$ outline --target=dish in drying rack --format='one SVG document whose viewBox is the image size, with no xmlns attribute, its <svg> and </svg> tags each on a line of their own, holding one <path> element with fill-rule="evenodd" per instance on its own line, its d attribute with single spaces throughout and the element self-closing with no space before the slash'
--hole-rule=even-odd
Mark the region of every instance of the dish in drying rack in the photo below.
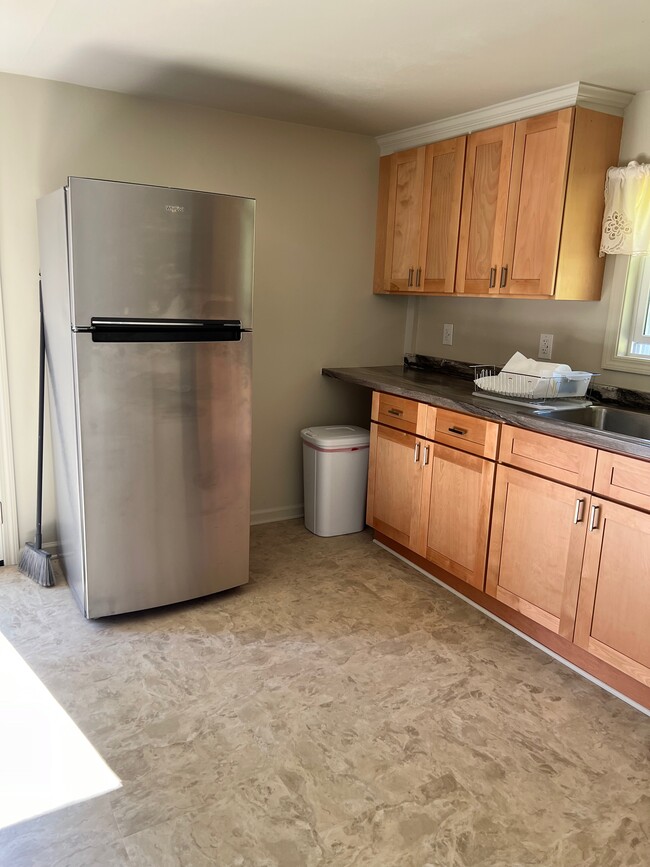
<svg viewBox="0 0 650 867">
<path fill-rule="evenodd" d="M 498 372 L 493 368 L 476 368 L 474 382 L 478 390 L 501 396 L 540 400 L 583 397 L 586 393 L 592 378 L 592 372 L 576 371 L 535 375 L 502 370 Z"/>
</svg>

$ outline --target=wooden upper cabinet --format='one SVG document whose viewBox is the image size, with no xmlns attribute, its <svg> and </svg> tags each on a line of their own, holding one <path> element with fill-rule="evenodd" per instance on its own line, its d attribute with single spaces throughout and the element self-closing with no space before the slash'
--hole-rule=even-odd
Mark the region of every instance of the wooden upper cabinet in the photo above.
<svg viewBox="0 0 650 867">
<path fill-rule="evenodd" d="M 573 130 L 559 254 L 553 297 L 557 300 L 598 300 L 601 296 L 605 258 L 598 256 L 604 207 L 604 186 L 607 169 L 618 164 L 623 118 L 579 107 L 574 108 Z"/>
<path fill-rule="evenodd" d="M 556 269 L 562 224 L 574 109 L 569 108 L 521 121 L 516 124 L 503 258 L 499 275 L 499 290 L 501 294 L 550 296 L 554 293 Z"/>
<path fill-rule="evenodd" d="M 576 106 L 381 158 L 374 287 L 376 293 L 458 294 L 503 297 L 599 300 L 605 260 L 598 255 L 604 201 L 603 194 L 607 168 L 618 163 L 623 118 Z"/>
<path fill-rule="evenodd" d="M 604 203 L 603 194 L 608 166 L 617 165 L 623 119 L 577 106 L 520 121 L 516 125 L 503 258 L 498 276 L 499 294 L 515 297 L 554 298 L 558 300 L 598 300 L 601 296 L 604 262 L 598 253 Z"/>
<path fill-rule="evenodd" d="M 456 292 L 462 294 L 499 294 L 499 289 L 497 276 L 502 263 L 506 216 L 515 125 L 511 124 L 471 134 L 468 139 L 462 202 L 456 285 Z"/>
<path fill-rule="evenodd" d="M 466 137 L 458 138 L 394 154 L 380 159 L 380 184 L 378 208 L 374 291 L 439 294 L 453 293 L 454 286 Z"/>
<path fill-rule="evenodd" d="M 574 640 L 578 646 L 650 687 L 650 630 L 648 626 L 648 613 L 650 609 L 650 515 L 625 506 L 605 501 L 593 497 L 582 575 Z"/>
<path fill-rule="evenodd" d="M 415 291 L 421 288 L 421 283 L 416 287 L 415 280 L 420 254 L 420 236 L 422 217 L 422 203 L 424 187 L 425 147 L 393 154 L 390 158 L 385 262 L 384 266 L 384 291 Z"/>
<path fill-rule="evenodd" d="M 466 136 L 426 146 L 421 238 L 418 267 L 422 269 L 422 291 L 427 294 L 448 294 L 454 291 L 466 142 Z"/>
</svg>

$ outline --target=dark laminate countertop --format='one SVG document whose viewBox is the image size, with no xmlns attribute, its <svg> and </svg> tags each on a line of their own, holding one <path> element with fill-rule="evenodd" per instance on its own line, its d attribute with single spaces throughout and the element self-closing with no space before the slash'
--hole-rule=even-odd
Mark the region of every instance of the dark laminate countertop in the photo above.
<svg viewBox="0 0 650 867">
<path fill-rule="evenodd" d="M 323 368 L 322 374 L 343 381 L 437 406 L 537 431 L 598 448 L 650 460 L 650 440 L 639 440 L 532 414 L 530 410 L 515 405 L 472 396 L 474 386 L 471 380 L 445 372 L 412 369 L 400 366 L 379 367 Z"/>
</svg>

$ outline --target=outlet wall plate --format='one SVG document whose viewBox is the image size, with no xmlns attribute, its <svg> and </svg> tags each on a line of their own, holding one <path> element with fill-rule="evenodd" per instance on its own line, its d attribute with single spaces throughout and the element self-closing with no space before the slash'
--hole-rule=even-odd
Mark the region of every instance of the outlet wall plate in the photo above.
<svg viewBox="0 0 650 867">
<path fill-rule="evenodd" d="M 538 358 L 548 360 L 552 359 L 553 335 L 551 334 L 540 334 L 540 337 L 538 353 Z"/>
<path fill-rule="evenodd" d="M 453 324 L 443 324 L 443 345 L 453 345 Z"/>
</svg>

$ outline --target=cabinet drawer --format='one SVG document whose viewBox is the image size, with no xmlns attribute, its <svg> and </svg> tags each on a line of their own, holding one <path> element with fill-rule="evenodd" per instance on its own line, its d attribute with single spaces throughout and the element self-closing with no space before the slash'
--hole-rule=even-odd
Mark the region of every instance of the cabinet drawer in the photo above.
<svg viewBox="0 0 650 867">
<path fill-rule="evenodd" d="M 418 433 L 418 419 L 419 413 L 423 416 L 426 408 L 415 401 L 379 392 L 374 392 L 372 406 L 372 420 L 413 434 Z"/>
<path fill-rule="evenodd" d="M 591 490 L 594 478 L 597 451 L 590 447 L 507 425 L 502 428 L 499 452 L 500 462 L 576 487 Z"/>
<path fill-rule="evenodd" d="M 650 512 L 650 462 L 602 451 L 598 451 L 594 489 L 598 494 L 645 510 Z"/>
<path fill-rule="evenodd" d="M 426 433 L 427 437 L 443 444 L 474 454 L 490 458 L 496 458 L 499 429 L 500 425 L 483 419 L 449 410 L 429 408 L 427 416 Z"/>
</svg>

